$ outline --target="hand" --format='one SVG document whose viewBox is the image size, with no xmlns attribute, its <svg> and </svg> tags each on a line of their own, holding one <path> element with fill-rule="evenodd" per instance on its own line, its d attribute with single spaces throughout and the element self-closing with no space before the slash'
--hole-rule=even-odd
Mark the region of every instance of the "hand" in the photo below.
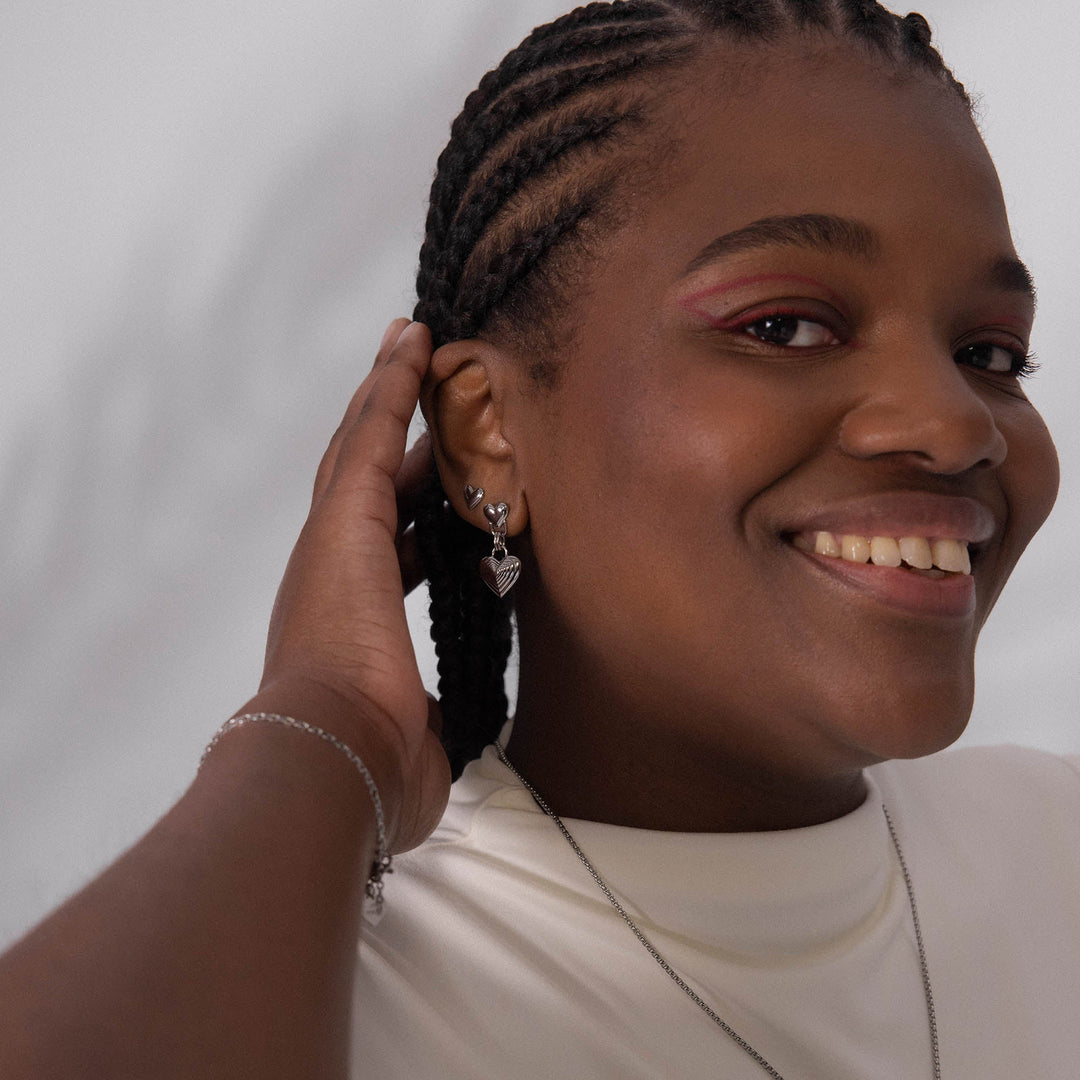
<svg viewBox="0 0 1080 1080">
<path fill-rule="evenodd" d="M 0 959 L 0 1075 L 9 1076 L 84 1075 L 178 1077 L 344 1076 L 360 910 L 357 900 L 375 845 L 374 813 L 358 777 L 349 777 L 339 756 L 287 740 L 236 737 L 224 741 L 177 804 L 133 847 Z M 426 327 L 393 322 L 319 469 L 310 514 L 288 564 L 272 617 L 262 688 L 245 710 L 287 713 L 333 731 L 359 753 L 380 787 L 391 842 L 397 851 L 421 842 L 439 820 L 449 795 L 449 765 L 431 725 L 439 719 L 424 693 L 406 624 L 399 552 L 411 502 L 429 472 L 430 448 L 422 443 L 405 455 L 407 429 L 432 352 Z M 266 1031 L 288 1031 L 286 1039 L 267 1039 Z"/>
<path fill-rule="evenodd" d="M 371 371 L 357 391 L 318 468 L 310 513 L 289 561 L 271 618 L 262 686 L 256 702 L 268 711 L 289 711 L 291 701 L 326 701 L 332 695 L 343 703 L 345 731 L 335 731 L 355 748 L 375 775 L 386 809 L 393 850 L 405 850 L 422 842 L 438 822 L 449 795 L 449 766 L 436 733 L 441 727 L 437 704 L 424 692 L 405 615 L 404 596 L 421 580 L 410 524 L 417 495 L 430 474 L 431 450 L 426 434 L 406 453 L 407 431 L 431 357 L 431 337 L 425 326 L 398 319 L 388 327 Z"/>
</svg>

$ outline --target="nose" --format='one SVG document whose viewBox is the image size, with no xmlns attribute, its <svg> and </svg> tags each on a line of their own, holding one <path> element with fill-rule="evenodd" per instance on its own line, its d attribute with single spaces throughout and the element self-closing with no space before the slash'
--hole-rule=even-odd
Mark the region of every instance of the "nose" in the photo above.
<svg viewBox="0 0 1080 1080">
<path fill-rule="evenodd" d="M 909 463 L 932 473 L 954 476 L 972 469 L 999 466 L 1005 459 L 1008 447 L 991 406 L 993 395 L 1002 392 L 993 386 L 979 387 L 980 375 L 968 374 L 943 346 L 925 343 L 916 349 L 909 340 L 902 349 L 883 350 L 880 355 L 867 356 L 856 379 L 855 401 L 842 420 L 839 439 L 843 453 L 865 460 L 890 455 L 906 458 Z"/>
</svg>

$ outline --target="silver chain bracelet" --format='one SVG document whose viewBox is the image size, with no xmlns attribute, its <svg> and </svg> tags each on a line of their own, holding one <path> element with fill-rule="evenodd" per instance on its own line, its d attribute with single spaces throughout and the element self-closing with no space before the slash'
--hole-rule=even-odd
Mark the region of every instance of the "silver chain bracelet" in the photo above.
<svg viewBox="0 0 1080 1080">
<path fill-rule="evenodd" d="M 225 722 L 212 738 L 200 757 L 199 769 L 222 737 L 229 732 L 248 723 L 263 722 L 291 728 L 313 735 L 328 743 L 345 755 L 361 775 L 374 806 L 377 834 L 375 857 L 366 883 L 365 894 L 369 903 L 367 913 L 370 922 L 381 916 L 383 907 L 383 876 L 392 871 L 392 857 L 389 851 L 382 802 L 375 782 L 370 772 L 353 749 L 332 734 L 310 723 L 287 716 L 260 712 L 235 716 Z"/>
</svg>

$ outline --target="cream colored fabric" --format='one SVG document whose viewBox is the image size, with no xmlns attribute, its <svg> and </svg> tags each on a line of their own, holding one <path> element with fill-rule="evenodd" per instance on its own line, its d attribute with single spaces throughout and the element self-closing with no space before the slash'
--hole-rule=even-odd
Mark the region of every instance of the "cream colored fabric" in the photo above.
<svg viewBox="0 0 1080 1080">
<path fill-rule="evenodd" d="M 1077 762 L 1017 748 L 978 748 L 871 768 L 869 798 L 856 812 L 831 823 L 784 833 L 675 835 L 568 820 L 570 830 L 648 936 L 705 999 L 789 1080 L 920 1080 L 931 1075 L 928 1025 L 908 902 L 881 809 L 884 799 L 895 821 L 915 885 L 938 1012 L 943 1075 L 951 1080 L 1073 1077 L 1080 1052 L 1080 778 Z M 457 784 L 445 820 L 426 846 L 400 859 L 387 885 L 388 911 L 376 928 L 365 927 L 357 1001 L 354 1075 L 409 1080 L 695 1077 L 756 1080 L 765 1075 L 669 980 L 621 922 L 556 829 L 488 749 Z"/>
</svg>

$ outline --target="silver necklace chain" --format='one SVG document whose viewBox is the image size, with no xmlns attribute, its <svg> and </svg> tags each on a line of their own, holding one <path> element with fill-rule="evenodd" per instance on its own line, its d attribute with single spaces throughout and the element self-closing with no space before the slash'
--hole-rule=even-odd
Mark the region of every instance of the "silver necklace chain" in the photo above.
<svg viewBox="0 0 1080 1080">
<path fill-rule="evenodd" d="M 714 1023 L 774 1080 L 784 1080 L 782 1074 L 753 1046 L 715 1012 L 674 969 L 636 924 L 581 849 L 561 819 L 509 760 L 500 741 L 496 740 L 494 744 L 500 760 L 527 790 L 541 810 L 552 819 L 578 858 L 609 902 L 643 947 L 673 981 Z M 913 885 L 895 828 L 886 806 L 881 805 L 907 892 L 914 930 L 929 1023 L 933 1080 L 940 1080 L 940 1061 L 936 1014 Z"/>
</svg>

